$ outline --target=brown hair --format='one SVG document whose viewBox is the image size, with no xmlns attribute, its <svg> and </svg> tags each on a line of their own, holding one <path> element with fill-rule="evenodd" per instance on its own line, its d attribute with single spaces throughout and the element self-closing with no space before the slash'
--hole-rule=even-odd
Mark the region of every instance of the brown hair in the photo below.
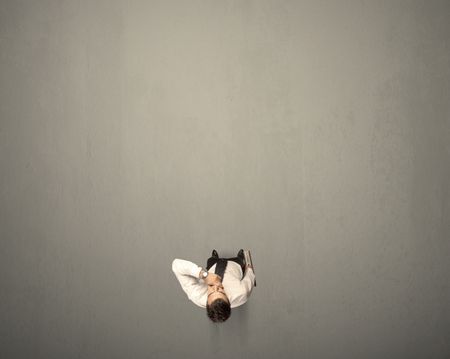
<svg viewBox="0 0 450 359">
<path fill-rule="evenodd" d="M 226 321 L 229 317 L 231 313 L 231 308 L 229 302 L 226 301 L 222 299 L 215 299 L 211 304 L 206 306 L 207 312 L 207 316 L 214 322 L 222 322 Z"/>
</svg>

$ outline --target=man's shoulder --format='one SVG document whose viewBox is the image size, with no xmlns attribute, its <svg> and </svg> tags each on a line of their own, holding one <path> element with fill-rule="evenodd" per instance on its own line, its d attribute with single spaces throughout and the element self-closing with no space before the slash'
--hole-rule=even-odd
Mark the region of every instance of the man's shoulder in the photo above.
<svg viewBox="0 0 450 359">
<path fill-rule="evenodd" d="M 248 297 L 246 294 L 242 294 L 237 296 L 230 301 L 230 304 L 231 308 L 235 308 L 240 306 L 244 304 L 248 301 Z"/>
</svg>

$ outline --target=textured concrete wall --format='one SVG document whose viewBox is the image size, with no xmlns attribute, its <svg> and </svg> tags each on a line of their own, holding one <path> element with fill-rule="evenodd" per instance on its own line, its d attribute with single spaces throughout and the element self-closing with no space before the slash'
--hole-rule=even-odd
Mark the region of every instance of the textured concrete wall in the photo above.
<svg viewBox="0 0 450 359">
<path fill-rule="evenodd" d="M 0 358 L 230 358 L 293 358 L 448 358 L 450 354 L 450 63 L 450 3 L 446 1 L 307 1 L 1 1 L 0 16 Z M 248 304 L 235 310 L 228 322 L 215 326 L 201 309 L 188 302 L 171 271 L 171 260 L 177 256 L 203 265 L 213 248 L 227 256 L 248 247 L 254 255 L 258 284 Z"/>
</svg>

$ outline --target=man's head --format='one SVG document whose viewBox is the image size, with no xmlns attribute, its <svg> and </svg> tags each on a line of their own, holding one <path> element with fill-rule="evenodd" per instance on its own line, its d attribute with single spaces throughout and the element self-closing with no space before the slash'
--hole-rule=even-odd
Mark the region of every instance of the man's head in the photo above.
<svg viewBox="0 0 450 359">
<path fill-rule="evenodd" d="M 231 313 L 231 309 L 229 301 L 226 295 L 222 284 L 220 283 L 208 284 L 208 295 L 207 304 L 206 308 L 208 317 L 214 322 L 222 322 L 226 321 L 229 317 Z"/>
</svg>

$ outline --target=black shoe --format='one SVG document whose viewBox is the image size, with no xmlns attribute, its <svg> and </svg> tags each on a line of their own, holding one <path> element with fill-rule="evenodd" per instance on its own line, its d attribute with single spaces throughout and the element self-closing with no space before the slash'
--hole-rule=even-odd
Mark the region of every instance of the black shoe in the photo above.
<svg viewBox="0 0 450 359">
<path fill-rule="evenodd" d="M 241 250 L 239 251 L 237 257 L 241 259 L 244 263 L 245 262 L 245 258 L 243 249 L 239 249 Z"/>
<path fill-rule="evenodd" d="M 219 256 L 216 250 L 214 249 L 212 252 L 212 257 L 217 258 L 219 258 Z"/>
</svg>

